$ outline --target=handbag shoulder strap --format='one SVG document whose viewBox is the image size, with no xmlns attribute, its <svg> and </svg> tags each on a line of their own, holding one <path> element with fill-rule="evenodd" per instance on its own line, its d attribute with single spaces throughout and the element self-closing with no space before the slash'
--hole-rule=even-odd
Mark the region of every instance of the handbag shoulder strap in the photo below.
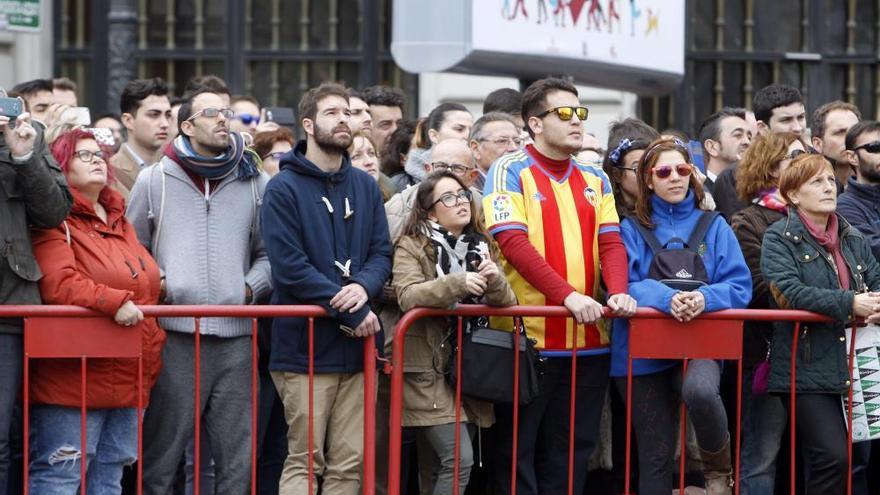
<svg viewBox="0 0 880 495">
<path fill-rule="evenodd" d="M 702 243 L 712 223 L 718 215 L 718 211 L 703 211 L 687 242 L 687 247 L 693 249 L 701 243 Z"/>
</svg>

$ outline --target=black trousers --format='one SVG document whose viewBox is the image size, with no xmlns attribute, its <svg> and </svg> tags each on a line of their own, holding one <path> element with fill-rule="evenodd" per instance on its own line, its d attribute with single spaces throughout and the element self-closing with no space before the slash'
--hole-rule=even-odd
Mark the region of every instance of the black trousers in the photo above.
<svg viewBox="0 0 880 495">
<path fill-rule="evenodd" d="M 842 408 L 841 396 L 837 394 L 798 394 L 796 398 L 796 431 L 804 466 L 805 480 L 805 495 L 842 495 L 846 493 L 846 484 L 848 473 L 847 433 Z M 787 408 L 790 402 L 787 395 L 783 401 Z"/>
<path fill-rule="evenodd" d="M 571 371 L 570 358 L 549 358 L 544 362 L 542 375 L 539 382 L 539 394 L 532 403 L 519 408 L 517 467 L 517 495 L 551 495 L 568 493 L 568 467 Z M 586 467 L 588 459 L 596 447 L 599 423 L 607 389 L 610 358 L 606 355 L 578 357 L 576 370 L 574 452 L 574 482 L 573 493 L 582 493 L 586 482 Z M 497 405 L 495 432 L 499 440 L 495 465 L 495 494 L 510 494 L 512 451 L 513 412 L 512 406 Z"/>
</svg>

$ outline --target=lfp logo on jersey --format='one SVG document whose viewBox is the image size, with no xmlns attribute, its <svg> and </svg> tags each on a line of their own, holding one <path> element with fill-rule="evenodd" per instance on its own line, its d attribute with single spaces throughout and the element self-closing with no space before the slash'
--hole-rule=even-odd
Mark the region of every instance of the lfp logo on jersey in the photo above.
<svg viewBox="0 0 880 495">
<path fill-rule="evenodd" d="M 512 205 L 510 196 L 503 194 L 498 194 L 492 202 L 494 222 L 503 222 L 508 220 L 511 216 Z"/>
</svg>

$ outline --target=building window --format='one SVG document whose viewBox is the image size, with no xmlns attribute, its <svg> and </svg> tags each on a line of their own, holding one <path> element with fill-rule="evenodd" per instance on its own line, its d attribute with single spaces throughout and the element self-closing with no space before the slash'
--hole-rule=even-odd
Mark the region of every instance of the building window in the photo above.
<svg viewBox="0 0 880 495">
<path fill-rule="evenodd" d="M 197 75 L 214 74 L 224 77 L 233 92 L 253 95 L 265 106 L 295 106 L 303 91 L 324 81 L 334 80 L 356 88 L 375 83 L 395 85 L 407 92 L 413 111 L 417 100 L 417 76 L 403 72 L 394 62 L 390 54 L 390 36 L 391 0 L 129 0 L 136 16 L 136 48 L 134 52 L 137 77 L 161 77 L 167 80 L 172 93 L 180 96 L 187 81 Z M 81 100 L 96 110 L 118 111 L 117 105 L 105 102 L 107 83 L 93 78 L 106 78 L 107 70 L 103 70 L 109 43 L 105 43 L 111 0 L 55 0 L 56 73 L 72 78 L 82 87 Z M 363 46 L 363 29 L 373 29 L 373 46 Z M 365 15 L 365 7 L 377 8 L 377 15 L 369 20 Z"/>
<path fill-rule="evenodd" d="M 726 105 L 750 108 L 755 91 L 770 83 L 785 83 L 799 88 L 805 96 L 808 114 L 823 103 L 838 99 L 857 104 L 865 118 L 878 118 L 880 91 L 876 85 L 880 68 L 877 63 L 878 41 L 878 6 L 876 2 L 857 2 L 853 0 L 783 0 L 768 2 L 749 0 L 687 0 L 686 72 L 681 88 L 669 96 L 640 98 L 639 111 L 642 118 L 659 129 L 677 128 L 694 135 L 702 119 Z"/>
</svg>

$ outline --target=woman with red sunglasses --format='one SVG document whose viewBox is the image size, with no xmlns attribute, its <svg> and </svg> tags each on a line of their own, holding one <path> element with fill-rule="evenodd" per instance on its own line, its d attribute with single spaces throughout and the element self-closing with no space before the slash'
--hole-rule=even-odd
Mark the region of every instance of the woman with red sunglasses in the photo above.
<svg viewBox="0 0 880 495">
<path fill-rule="evenodd" d="M 638 167 L 639 194 L 635 203 L 635 214 L 621 222 L 621 234 L 628 253 L 630 294 L 643 306 L 660 310 L 684 323 L 704 312 L 746 307 L 752 294 L 751 276 L 733 232 L 720 215 L 700 209 L 704 194 L 700 181 L 695 175 L 687 147 L 678 139 L 658 139 L 646 148 Z M 673 466 L 676 443 L 678 401 L 682 399 L 687 405 L 700 448 L 707 493 L 711 495 L 731 494 L 732 474 L 727 415 L 719 393 L 721 364 L 713 360 L 691 360 L 683 378 L 679 361 L 638 359 L 633 361 L 632 398 L 632 420 L 638 448 L 639 470 L 639 494 L 671 494 L 673 486 Z M 623 318 L 613 322 L 611 375 L 622 394 L 626 393 L 629 340 L 629 322 Z"/>
</svg>

